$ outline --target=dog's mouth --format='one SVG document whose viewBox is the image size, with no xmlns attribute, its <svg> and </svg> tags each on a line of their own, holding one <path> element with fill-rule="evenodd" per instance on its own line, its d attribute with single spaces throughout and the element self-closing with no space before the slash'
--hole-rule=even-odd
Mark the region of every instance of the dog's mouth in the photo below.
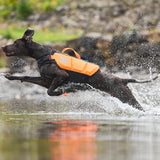
<svg viewBox="0 0 160 160">
<path fill-rule="evenodd" d="M 6 54 L 5 52 L 6 56 L 11 56 L 15 55 L 15 52 L 6 52 Z"/>
<path fill-rule="evenodd" d="M 6 56 L 14 56 L 15 54 L 15 52 L 10 50 L 11 49 L 7 49 L 7 46 L 2 46 L 2 49 Z"/>
</svg>

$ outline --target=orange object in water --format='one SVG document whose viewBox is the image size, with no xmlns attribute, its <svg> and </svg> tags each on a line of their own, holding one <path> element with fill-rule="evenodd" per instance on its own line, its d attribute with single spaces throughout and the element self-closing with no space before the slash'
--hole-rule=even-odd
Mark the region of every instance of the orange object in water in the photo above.
<svg viewBox="0 0 160 160">
<path fill-rule="evenodd" d="M 76 120 L 67 120 L 63 119 L 60 121 L 55 121 L 50 124 L 54 125 L 52 130 L 50 125 L 49 132 L 49 137 L 48 135 L 50 145 L 51 155 L 51 160 L 94 160 L 98 159 L 97 156 L 98 153 L 96 139 L 98 127 L 98 125 L 93 123 L 94 122 L 83 122 Z"/>
<path fill-rule="evenodd" d="M 66 54 L 56 53 L 53 54 L 55 55 L 52 55 L 51 54 L 50 59 L 54 59 L 59 67 L 63 69 L 76 72 L 81 73 L 86 75 L 91 76 L 99 70 L 99 66 L 92 63 L 86 62 L 81 59 L 75 58 Z"/>
<path fill-rule="evenodd" d="M 63 95 L 63 96 L 67 96 L 67 95 L 66 91 Z"/>
</svg>

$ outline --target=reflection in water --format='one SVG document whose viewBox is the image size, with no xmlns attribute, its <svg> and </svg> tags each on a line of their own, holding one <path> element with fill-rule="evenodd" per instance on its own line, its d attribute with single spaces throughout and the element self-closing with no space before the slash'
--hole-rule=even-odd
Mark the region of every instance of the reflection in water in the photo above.
<svg viewBox="0 0 160 160">
<path fill-rule="evenodd" d="M 57 121 L 50 123 L 53 125 L 54 129 L 49 134 L 49 140 L 51 148 L 51 154 L 52 160 L 93 160 L 97 159 L 97 147 L 95 141 L 97 128 L 97 124 L 92 123 L 88 122 L 83 122 L 67 120 L 63 120 L 61 121 Z"/>
<path fill-rule="evenodd" d="M 42 114 L 38 115 L 30 114 L 32 115 L 22 114 L 14 114 L 10 115 L 0 113 L 0 160 L 107 160 L 159 160 L 160 154 L 160 122 L 158 119 L 154 120 L 108 120 L 106 115 L 94 116 L 89 120 L 87 120 L 83 117 L 80 116 L 78 119 L 73 119 L 75 115 L 48 115 Z M 86 119 L 90 116 L 85 115 Z"/>
</svg>

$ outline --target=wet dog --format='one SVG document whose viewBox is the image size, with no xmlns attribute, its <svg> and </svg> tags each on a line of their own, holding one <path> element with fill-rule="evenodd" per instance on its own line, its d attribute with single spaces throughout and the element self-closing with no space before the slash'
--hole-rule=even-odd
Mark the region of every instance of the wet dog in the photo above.
<svg viewBox="0 0 160 160">
<path fill-rule="evenodd" d="M 48 95 L 53 96 L 57 96 L 62 94 L 65 92 L 73 92 L 78 89 L 79 90 L 87 89 L 91 88 L 89 87 L 88 86 L 92 86 L 92 87 L 102 91 L 106 92 L 122 101 L 124 103 L 128 103 L 128 104 L 133 106 L 133 107 L 143 111 L 143 109 L 139 103 L 137 101 L 128 87 L 127 84 L 131 82 L 132 83 L 141 83 L 148 82 L 150 81 L 146 81 L 140 82 L 134 79 L 122 79 L 114 76 L 108 73 L 102 73 L 99 69 L 96 73 L 91 76 L 86 75 L 79 73 L 74 72 L 63 69 L 60 68 L 56 63 L 52 63 L 52 61 L 48 61 L 48 57 L 56 52 L 55 50 L 47 46 L 32 41 L 32 37 L 34 34 L 34 30 L 30 29 L 27 29 L 22 38 L 18 39 L 12 44 L 4 46 L 2 48 L 6 55 L 7 56 L 26 56 L 34 58 L 38 63 L 40 75 L 39 77 L 21 76 L 22 77 L 17 76 L 13 76 L 8 74 L 5 77 L 10 80 L 19 80 L 22 82 L 28 82 L 36 84 L 47 88 L 48 90 L 47 91 Z M 74 82 L 74 86 L 68 87 L 67 84 Z M 89 85 L 86 87 L 78 84 L 87 84 Z M 63 89 L 58 87 L 63 86 L 63 85 L 67 87 Z"/>
</svg>

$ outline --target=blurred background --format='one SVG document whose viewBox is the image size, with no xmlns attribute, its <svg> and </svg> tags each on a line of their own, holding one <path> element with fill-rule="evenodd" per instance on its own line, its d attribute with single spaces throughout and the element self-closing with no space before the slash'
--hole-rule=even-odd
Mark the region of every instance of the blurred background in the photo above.
<svg viewBox="0 0 160 160">
<path fill-rule="evenodd" d="M 114 72 L 121 70 L 122 71 L 148 70 L 151 67 L 160 70 L 160 65 L 159 61 L 160 53 L 160 0 L 45 0 L 47 1 L 39 0 L 0 0 L 0 46 L 2 46 L 10 43 L 14 40 L 21 37 L 26 29 L 29 27 L 35 29 L 34 41 L 47 44 L 58 50 L 61 50 L 65 47 L 73 47 L 80 54 L 85 57 L 90 61 L 96 63 L 101 66 L 105 66 L 109 71 Z M 0 51 L 0 68 L 10 66 L 1 49 Z"/>
</svg>

